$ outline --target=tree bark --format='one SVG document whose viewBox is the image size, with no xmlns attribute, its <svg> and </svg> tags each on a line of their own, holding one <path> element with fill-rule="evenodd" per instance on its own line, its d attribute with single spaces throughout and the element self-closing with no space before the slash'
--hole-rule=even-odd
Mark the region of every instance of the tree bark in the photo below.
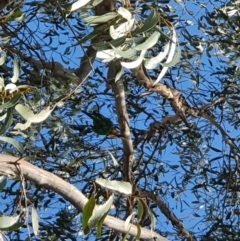
<svg viewBox="0 0 240 241">
<path fill-rule="evenodd" d="M 41 169 L 35 166 L 28 162 L 23 158 L 19 160 L 19 158 L 13 156 L 0 154 L 0 175 L 5 176 L 11 179 L 16 178 L 20 179 L 20 176 L 22 176 L 26 179 L 31 181 L 38 185 L 51 190 L 57 193 L 62 196 L 65 200 L 69 201 L 77 210 L 82 211 L 84 206 L 88 200 L 83 194 L 83 193 L 73 186 L 57 176 L 47 171 Z M 114 230 L 120 233 L 127 233 L 128 230 L 125 230 L 125 222 L 109 215 L 104 219 L 104 226 Z M 140 238 L 144 240 L 165 241 L 169 240 L 148 229 L 142 228 Z M 130 224 L 131 228 L 128 235 L 137 236 L 137 228 L 134 224 Z"/>
</svg>

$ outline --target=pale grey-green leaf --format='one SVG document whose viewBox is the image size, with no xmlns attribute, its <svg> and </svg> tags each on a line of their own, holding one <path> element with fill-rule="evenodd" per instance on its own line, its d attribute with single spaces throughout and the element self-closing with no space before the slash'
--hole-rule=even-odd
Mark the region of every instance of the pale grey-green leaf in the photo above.
<svg viewBox="0 0 240 241">
<path fill-rule="evenodd" d="M 173 66 L 177 64 L 181 57 L 181 50 L 180 46 L 178 46 L 176 55 L 173 57 L 172 61 L 171 61 L 167 63 L 160 63 L 161 65 L 165 67 L 169 67 Z"/>
<path fill-rule="evenodd" d="M 118 14 L 114 12 L 110 12 L 103 15 L 99 16 L 89 16 L 84 19 L 86 22 L 86 23 L 91 25 L 93 24 L 97 24 L 104 23 L 116 17 L 117 15 Z"/>
<path fill-rule="evenodd" d="M 120 193 L 128 195 L 132 194 L 132 186 L 129 182 L 119 181 L 113 181 L 105 179 L 100 178 L 96 180 L 96 184 L 97 183 L 102 186 L 111 190 L 116 191 Z"/>
<path fill-rule="evenodd" d="M 89 3 L 91 0 L 78 0 L 78 1 L 73 3 L 71 6 L 70 12 L 76 11 L 77 10 Z"/>
<path fill-rule="evenodd" d="M 0 230 L 7 230 L 11 228 L 11 227 L 17 223 L 18 223 L 19 217 L 19 215 L 14 217 L 13 216 L 9 217 L 11 216 L 1 216 L 0 219 Z"/>
<path fill-rule="evenodd" d="M 131 69 L 138 67 L 142 62 L 144 58 L 144 56 L 146 52 L 146 50 L 143 50 L 140 55 L 137 59 L 131 62 L 121 62 L 121 64 L 124 68 Z"/>
<path fill-rule="evenodd" d="M 16 83 L 19 77 L 19 73 L 20 69 L 19 67 L 19 63 L 17 59 L 14 59 L 13 70 L 14 70 L 13 73 L 13 77 L 11 78 L 11 82 L 14 83 Z"/>
<path fill-rule="evenodd" d="M 4 188 L 7 182 L 7 178 L 4 176 L 0 176 L 0 190 L 1 192 Z"/>
<path fill-rule="evenodd" d="M 32 224 L 34 235 L 36 235 L 37 237 L 39 228 L 38 216 L 37 212 L 34 206 L 32 206 L 32 214 L 31 212 L 32 216 Z"/>
<path fill-rule="evenodd" d="M 52 110 L 47 109 L 43 110 L 37 114 L 34 114 L 33 111 L 21 104 L 19 104 L 15 106 L 16 111 L 26 120 L 33 123 L 39 123 L 45 120 L 51 114 Z"/>
<path fill-rule="evenodd" d="M 126 58 L 131 59 L 136 55 L 137 51 L 135 49 L 131 48 L 127 49 L 129 50 L 124 51 L 120 50 L 121 49 L 115 48 L 112 44 L 111 46 L 112 48 L 116 54 L 117 55 L 121 56 L 122 58 Z"/>
<path fill-rule="evenodd" d="M 132 19 L 132 15 L 130 11 L 125 8 L 121 7 L 119 7 L 118 12 L 117 10 L 118 14 L 119 14 L 128 21 L 130 21 Z"/>
<path fill-rule="evenodd" d="M 92 228 L 96 226 L 98 222 L 104 215 L 108 213 L 112 205 L 114 197 L 114 195 L 111 195 L 110 197 L 105 204 L 101 205 L 100 205 L 94 210 L 92 215 L 88 222 L 89 229 L 90 228 Z"/>
<path fill-rule="evenodd" d="M 118 162 L 110 151 L 109 152 L 109 153 L 114 164 L 114 166 L 119 166 Z"/>
<path fill-rule="evenodd" d="M 19 142 L 14 139 L 13 138 L 0 136 L 0 141 L 7 142 L 7 143 L 12 145 L 21 153 L 23 153 L 23 147 Z"/>
<path fill-rule="evenodd" d="M 157 43 L 160 36 L 160 33 L 156 31 L 146 40 L 146 41 L 141 44 L 138 45 L 133 48 L 140 51 L 142 50 L 146 50 L 151 48 Z"/>
</svg>

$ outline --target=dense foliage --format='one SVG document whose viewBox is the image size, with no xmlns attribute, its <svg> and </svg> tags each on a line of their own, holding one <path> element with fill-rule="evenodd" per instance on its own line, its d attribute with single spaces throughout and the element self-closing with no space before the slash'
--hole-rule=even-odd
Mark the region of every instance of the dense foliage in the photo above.
<svg viewBox="0 0 240 241">
<path fill-rule="evenodd" d="M 157 233 L 169 240 L 240 240 L 240 234 L 240 180 L 239 142 L 240 46 L 240 1 L 118 1 L 86 1 L 86 5 L 76 7 L 71 1 L 37 1 L 30 0 L 22 2 L 2 1 L 0 20 L 1 53 L 0 60 L 1 113 L 0 138 L 1 153 L 25 158 L 34 165 L 50 172 L 75 186 L 92 202 L 103 204 L 112 198 L 112 191 L 95 182 L 103 179 L 129 182 L 133 190 L 131 195 L 126 195 L 121 192 L 114 192 L 114 207 L 107 213 L 122 220 L 126 220 Z M 56 193 L 31 182 L 26 178 L 21 180 L 1 179 L 0 210 L 3 216 L 14 216 L 21 213 L 21 228 L 14 231 L 4 230 L 4 234 L 11 240 L 24 240 L 29 237 L 34 240 L 95 240 L 97 236 L 101 240 L 123 240 L 126 235 L 103 226 L 101 234 L 95 227 L 88 230 L 83 224 L 82 213 Z M 132 22 L 135 27 L 128 31 L 126 25 L 123 35 L 118 37 L 115 31 L 119 25 Z M 29 212 L 32 207 L 32 220 L 37 214 L 39 219 L 38 236 L 33 234 L 32 225 L 36 231 L 36 221 L 31 221 Z M 160 61 L 155 62 L 156 56 L 169 48 L 169 53 Z M 134 61 L 140 59 L 136 67 Z M 171 52 L 176 44 L 172 57 Z"/>
</svg>

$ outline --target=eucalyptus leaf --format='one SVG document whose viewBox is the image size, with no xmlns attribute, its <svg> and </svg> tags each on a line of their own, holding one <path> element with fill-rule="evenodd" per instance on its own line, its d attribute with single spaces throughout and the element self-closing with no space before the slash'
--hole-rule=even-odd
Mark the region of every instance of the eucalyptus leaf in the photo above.
<svg viewBox="0 0 240 241">
<path fill-rule="evenodd" d="M 129 50 L 124 51 L 120 50 L 121 49 L 116 48 L 112 45 L 111 44 L 112 49 L 113 49 L 117 56 L 119 56 L 123 58 L 131 59 L 136 55 L 137 51 L 135 49 L 131 48 L 127 49 Z"/>
<path fill-rule="evenodd" d="M 83 209 L 82 219 L 82 223 L 84 234 L 90 233 L 89 232 L 90 230 L 88 226 L 88 222 L 90 218 L 92 215 L 95 205 L 95 199 L 93 194 L 89 199 L 87 203 L 85 205 Z"/>
<path fill-rule="evenodd" d="M 7 143 L 12 145 L 21 153 L 23 153 L 23 147 L 19 142 L 14 139 L 13 138 L 0 136 L 0 141 L 7 142 Z"/>
<path fill-rule="evenodd" d="M 109 152 L 109 153 L 114 164 L 114 166 L 119 166 L 118 162 L 110 151 Z"/>
<path fill-rule="evenodd" d="M 118 14 L 119 14 L 128 21 L 130 21 L 132 19 L 132 15 L 130 11 L 125 8 L 121 7 L 119 7 L 118 11 L 117 9 Z"/>
<path fill-rule="evenodd" d="M 137 226 L 137 235 L 134 241 L 136 241 L 140 240 L 141 232 L 141 227 L 138 223 L 134 224 Z"/>
<path fill-rule="evenodd" d="M 13 98 L 12 98 L 7 102 L 1 105 L 0 106 L 0 110 L 2 110 L 6 108 L 9 108 L 13 106 L 19 101 L 22 96 L 20 92 L 17 92 L 16 94 L 15 92 Z"/>
<path fill-rule="evenodd" d="M 92 32 L 81 39 L 80 39 L 79 43 L 83 43 L 88 41 L 92 39 L 100 34 L 106 30 L 109 29 L 111 23 L 108 23 L 101 25 L 95 28 Z"/>
<path fill-rule="evenodd" d="M 13 109 L 12 107 L 8 109 L 7 112 L 7 113 L 4 124 L 0 126 L 0 135 L 4 134 L 9 128 L 11 125 L 13 121 Z"/>
<path fill-rule="evenodd" d="M 137 219 L 140 220 L 141 220 L 142 217 L 144 212 L 144 208 L 141 200 L 138 199 L 137 202 L 138 200 L 138 212 Z"/>
<path fill-rule="evenodd" d="M 25 121 L 27 122 L 23 124 L 21 123 L 17 123 L 14 127 L 13 129 L 16 130 L 24 131 L 25 130 L 31 126 L 32 122 L 28 121 Z"/>
<path fill-rule="evenodd" d="M 92 25 L 104 23 L 109 22 L 107 21 L 111 20 L 117 16 L 117 13 L 113 12 L 110 12 L 103 15 L 99 16 L 89 16 L 83 19 L 85 20 L 87 24 Z"/>
<path fill-rule="evenodd" d="M 140 34 L 148 31 L 152 29 L 158 22 L 158 18 L 157 13 L 155 9 L 154 10 L 153 8 L 151 13 L 143 23 L 143 25 L 139 28 L 135 29 L 132 34 L 134 35 L 136 34 Z"/>
<path fill-rule="evenodd" d="M 134 18 L 129 21 L 121 24 L 115 29 L 113 25 L 110 26 L 110 35 L 112 39 L 117 39 L 126 35 L 132 28 L 134 24 L 135 20 Z"/>
<path fill-rule="evenodd" d="M 1 216 L 0 219 L 0 230 L 3 231 L 10 231 L 14 229 L 12 229 L 16 224 L 20 224 L 19 221 L 20 216 L 19 215 L 14 217 L 12 216 Z"/>
<path fill-rule="evenodd" d="M 95 44 L 94 43 L 93 48 L 98 51 L 106 50 L 111 48 L 111 45 L 115 47 L 121 46 L 121 45 L 125 43 L 125 39 L 127 38 L 124 37 L 119 38 L 114 40 L 109 41 L 111 42 L 99 43 Z"/>
<path fill-rule="evenodd" d="M 4 64 L 6 60 L 6 56 L 4 55 L 3 54 L 0 58 L 0 66 Z"/>
<path fill-rule="evenodd" d="M 164 49 L 165 50 L 161 52 L 156 56 L 145 62 L 145 65 L 146 69 L 155 69 L 160 62 L 165 59 L 169 51 L 170 47 L 170 42 L 169 42 L 165 45 Z"/>
<path fill-rule="evenodd" d="M 170 63 L 172 60 L 175 52 L 177 40 L 177 36 L 175 31 L 173 28 L 172 32 L 173 31 L 172 41 L 169 53 L 167 58 L 166 63 Z M 167 71 L 169 67 L 163 67 L 156 81 L 155 81 L 153 85 L 154 85 L 159 82 L 163 78 Z"/>
<path fill-rule="evenodd" d="M 177 64 L 181 57 L 181 50 L 180 46 L 178 46 L 176 55 L 173 57 L 172 61 L 171 61 L 167 63 L 161 63 L 159 64 L 165 67 L 169 67 L 173 66 Z"/>
<path fill-rule="evenodd" d="M 137 59 L 131 62 L 121 62 L 121 65 L 126 68 L 128 69 L 132 69 L 138 67 L 142 62 L 144 58 L 144 56 L 146 52 L 146 50 L 143 50 L 140 55 Z"/>
<path fill-rule="evenodd" d="M 99 178 L 101 179 L 97 179 L 96 182 L 97 183 L 102 186 L 111 190 L 113 190 L 119 192 L 123 194 L 129 195 L 132 194 L 132 186 L 129 182 L 119 181 L 113 181 L 105 179 Z"/>
<path fill-rule="evenodd" d="M 43 110 L 37 114 L 34 114 L 33 111 L 21 104 L 19 104 L 15 106 L 15 110 L 26 120 L 33 123 L 39 123 L 43 121 L 48 118 L 48 117 L 51 113 L 53 110 L 53 109 L 51 110 L 47 109 Z"/>
<path fill-rule="evenodd" d="M 2 191 L 6 185 L 7 181 L 7 178 L 4 176 L 0 176 L 0 191 Z"/>
<path fill-rule="evenodd" d="M 39 224 L 37 211 L 34 206 L 32 206 L 32 210 L 31 214 L 32 218 L 32 225 L 34 234 L 37 236 L 39 231 Z"/>
<path fill-rule="evenodd" d="M 156 227 L 156 219 L 152 211 L 149 207 L 147 207 L 148 209 L 148 213 L 150 217 L 151 221 L 151 230 L 154 231 Z"/>
<path fill-rule="evenodd" d="M 14 83 L 16 83 L 18 81 L 20 69 L 19 67 L 19 63 L 17 59 L 14 59 L 14 66 L 13 70 L 14 68 L 14 73 L 12 79 L 11 77 L 11 82 Z"/>
<path fill-rule="evenodd" d="M 79 0 L 75 2 L 71 5 L 70 12 L 76 11 L 77 10 L 89 3 L 91 0 Z"/>
<path fill-rule="evenodd" d="M 151 48 L 157 43 L 160 36 L 160 33 L 156 31 L 146 40 L 146 41 L 141 44 L 138 45 L 133 48 L 140 51 L 142 50 L 146 50 Z"/>
<path fill-rule="evenodd" d="M 130 226 L 131 225 L 129 225 L 132 218 L 134 214 L 135 213 L 133 213 L 129 215 L 125 221 L 124 227 L 125 231 L 129 230 Z"/>
<path fill-rule="evenodd" d="M 92 228 L 96 226 L 97 224 L 102 218 L 103 217 L 108 213 L 112 205 L 114 197 L 114 195 L 111 195 L 110 197 L 105 204 L 101 205 L 100 205 L 94 210 L 92 215 L 89 220 L 88 223 L 89 228 Z"/>
</svg>

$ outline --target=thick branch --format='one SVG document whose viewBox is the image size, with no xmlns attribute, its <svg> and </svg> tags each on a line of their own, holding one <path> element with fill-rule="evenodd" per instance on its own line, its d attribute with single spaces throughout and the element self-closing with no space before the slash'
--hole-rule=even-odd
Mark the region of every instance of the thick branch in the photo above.
<svg viewBox="0 0 240 241">
<path fill-rule="evenodd" d="M 158 207 L 168 220 L 172 223 L 173 227 L 177 229 L 178 230 L 178 234 L 185 237 L 187 241 L 196 241 L 196 240 L 184 227 L 182 223 L 167 206 L 157 195 L 151 192 L 145 191 L 140 191 L 138 188 L 138 195 L 141 197 L 147 197 L 153 201 Z"/>
<path fill-rule="evenodd" d="M 186 100 L 185 100 L 183 96 L 179 91 L 161 83 L 157 83 L 157 84 L 153 86 L 153 81 L 146 75 L 142 66 L 140 66 L 132 71 L 136 77 L 139 82 L 143 85 L 151 92 L 155 92 L 161 95 L 162 97 L 167 99 L 170 103 L 174 111 L 179 118 L 189 127 L 186 117 L 190 115 L 194 117 L 202 117 L 208 121 L 218 129 L 221 133 L 224 141 L 230 148 L 234 156 L 236 163 L 236 169 L 240 170 L 240 165 L 239 160 L 238 149 L 234 142 L 231 140 L 221 126 L 217 123 L 215 119 L 208 115 L 204 113 L 204 110 L 221 102 L 225 101 L 225 98 L 220 98 L 217 100 L 200 108 L 190 107 Z"/>
<path fill-rule="evenodd" d="M 17 162 L 18 158 L 13 156 L 5 155 L 0 154 L 0 174 L 9 178 L 19 178 L 21 172 L 25 178 L 37 184 L 38 185 L 51 190 L 59 194 L 68 201 L 77 209 L 81 211 L 88 200 L 77 188 L 51 173 L 43 170 L 29 163 L 23 159 L 18 161 Z M 117 231 L 121 233 L 126 233 L 128 232 L 125 228 L 125 222 L 116 218 L 112 217 L 109 214 L 104 221 L 104 225 L 109 228 Z M 164 241 L 168 241 L 167 239 L 149 230 L 142 228 L 141 233 L 141 239 L 149 240 Z M 131 228 L 129 234 L 133 236 L 137 236 L 137 227 L 131 223 Z"/>
<path fill-rule="evenodd" d="M 118 117 L 118 121 L 120 129 L 120 133 L 122 138 L 123 148 L 123 154 L 124 152 L 123 160 L 124 178 L 123 176 L 124 181 L 128 181 L 133 184 L 132 172 L 133 162 L 134 161 L 133 154 L 133 146 L 130 134 L 130 127 L 125 98 L 125 92 L 122 78 L 117 81 L 114 81 L 118 70 L 120 66 L 120 63 L 117 59 L 116 61 L 112 61 L 109 65 L 108 74 L 108 78 L 112 83 L 112 90 L 114 94 L 115 102 L 116 113 Z"/>
</svg>

